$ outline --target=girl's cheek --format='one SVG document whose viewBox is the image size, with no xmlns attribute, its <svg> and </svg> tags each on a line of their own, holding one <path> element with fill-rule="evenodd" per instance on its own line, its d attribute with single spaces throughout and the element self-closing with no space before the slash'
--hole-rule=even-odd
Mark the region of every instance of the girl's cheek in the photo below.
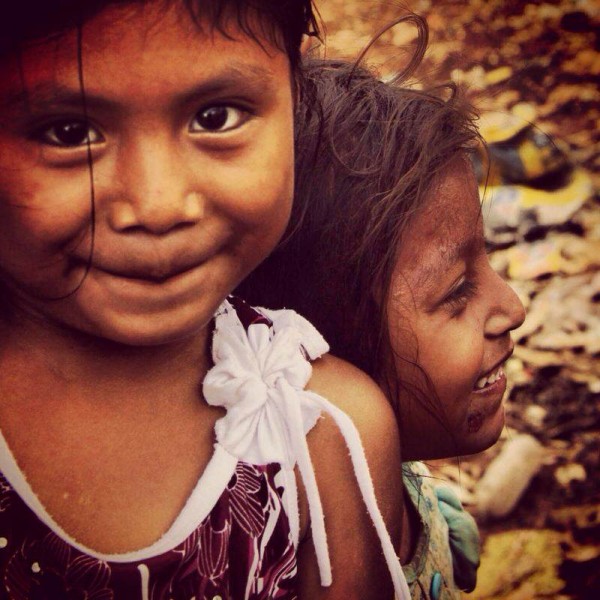
<svg viewBox="0 0 600 600">
<path fill-rule="evenodd" d="M 263 225 L 278 227 L 287 223 L 291 208 L 293 192 L 293 168 L 291 154 L 289 162 L 282 161 L 280 168 L 270 168 L 264 164 L 257 166 L 256 170 L 250 165 L 239 165 L 225 166 L 217 172 L 222 183 L 207 187 L 217 190 L 212 200 L 219 208 L 230 215 L 241 225 L 254 227 Z M 211 197 L 210 190 L 207 195 Z"/>
<path fill-rule="evenodd" d="M 227 199 L 232 203 L 231 210 L 232 216 L 251 226 L 270 225 L 276 228 L 287 225 L 292 202 L 294 178 L 294 158 L 292 118 L 284 110 L 258 133 L 255 141 L 250 143 L 236 160 L 224 161 L 221 165 L 220 181 L 225 183 L 223 198 Z"/>
<path fill-rule="evenodd" d="M 23 238 L 28 238 L 30 242 L 37 242 L 44 245 L 61 243 L 80 232 L 81 228 L 89 226 L 91 211 L 91 197 L 89 177 L 85 178 L 65 174 L 59 178 L 49 174 L 43 181 L 37 178 L 27 178 L 21 174 L 17 181 L 8 182 L 4 180 L 0 181 L 0 214 L 3 222 L 2 229 L 20 232 Z"/>
<path fill-rule="evenodd" d="M 435 335 L 428 336 L 426 340 L 419 340 L 419 359 L 424 365 L 438 387 L 443 388 L 450 395 L 461 397 L 471 392 L 474 384 L 481 371 L 483 355 L 483 337 L 480 330 L 479 320 L 476 315 L 471 315 L 462 320 L 458 319 L 453 320 L 445 327 L 435 329 Z"/>
</svg>

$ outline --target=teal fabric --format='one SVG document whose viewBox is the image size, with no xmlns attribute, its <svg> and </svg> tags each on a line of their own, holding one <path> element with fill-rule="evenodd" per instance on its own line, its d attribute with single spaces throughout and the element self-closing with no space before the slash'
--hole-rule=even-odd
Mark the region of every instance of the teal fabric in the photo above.
<svg viewBox="0 0 600 600">
<path fill-rule="evenodd" d="M 479 555 L 480 551 L 479 534 L 475 520 L 463 507 L 455 493 L 448 487 L 441 485 L 435 488 L 435 492 L 438 498 L 438 505 L 448 524 L 448 531 L 450 539 L 450 549 L 452 553 L 452 565 L 454 573 L 454 581 L 458 587 L 466 592 L 472 592 L 477 582 L 477 570 L 479 566 Z"/>
<path fill-rule="evenodd" d="M 458 498 L 450 488 L 431 476 L 430 472 L 424 464 L 419 462 L 411 462 L 403 464 L 403 479 L 408 498 L 418 515 L 421 526 L 411 561 L 403 567 L 413 600 L 460 600 L 460 589 L 471 590 L 475 587 L 477 569 L 479 562 L 479 536 L 475 520 L 463 508 Z"/>
<path fill-rule="evenodd" d="M 457 586 L 464 591 L 470 592 L 475 588 L 477 573 L 480 561 L 480 539 L 477 525 L 473 517 L 463 507 L 455 493 L 447 486 L 441 485 L 435 487 L 439 508 L 448 524 L 449 532 L 449 540 L 452 556 L 454 580 Z"/>
</svg>

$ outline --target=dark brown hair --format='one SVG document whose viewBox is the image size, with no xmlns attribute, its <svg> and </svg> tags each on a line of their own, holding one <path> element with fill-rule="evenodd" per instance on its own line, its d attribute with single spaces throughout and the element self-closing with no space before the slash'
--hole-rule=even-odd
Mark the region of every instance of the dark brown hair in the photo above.
<svg viewBox="0 0 600 600">
<path fill-rule="evenodd" d="M 208 23 L 223 33 L 227 33 L 227 19 L 233 18 L 241 31 L 255 39 L 263 36 L 288 54 L 292 70 L 296 70 L 300 60 L 300 47 L 303 34 L 318 35 L 318 27 L 316 14 L 311 0 L 161 0 L 166 7 L 178 2 L 186 6 L 193 18 L 198 22 Z M 109 6 L 145 4 L 159 0 L 16 0 L 3 7 L 0 22 L 0 55 L 15 51 L 24 44 L 51 36 L 60 35 L 66 31 L 79 27 Z M 259 16 L 258 21 L 252 19 Z"/>
<path fill-rule="evenodd" d="M 308 60 L 302 70 L 312 103 L 303 102 L 297 112 L 295 203 L 289 229 L 280 246 L 239 288 L 238 294 L 255 304 L 275 308 L 293 308 L 306 317 L 322 332 L 334 353 L 363 369 L 383 386 L 393 404 L 403 383 L 397 379 L 388 327 L 387 300 L 398 249 L 405 231 L 423 204 L 433 178 L 459 153 L 470 150 L 479 138 L 472 109 L 462 101 L 456 88 L 449 84 L 422 91 L 401 85 L 416 64 L 389 83 L 382 82 L 369 70 L 355 63 L 335 60 Z M 421 390 L 419 394 L 437 414 L 431 390 Z M 422 55 L 425 42 L 422 35 L 418 53 Z M 419 26 L 427 32 L 423 20 Z"/>
</svg>

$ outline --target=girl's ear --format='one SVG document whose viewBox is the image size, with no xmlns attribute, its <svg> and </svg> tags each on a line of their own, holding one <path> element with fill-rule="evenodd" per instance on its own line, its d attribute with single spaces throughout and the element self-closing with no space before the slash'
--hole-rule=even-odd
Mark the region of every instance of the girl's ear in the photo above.
<svg viewBox="0 0 600 600">
<path fill-rule="evenodd" d="M 304 34 L 302 40 L 300 47 L 300 54 L 303 59 L 310 57 L 313 52 L 318 49 L 321 44 L 320 40 L 316 35 L 310 34 Z"/>
<path fill-rule="evenodd" d="M 311 36 L 305 34 L 303 37 L 300 47 L 300 53 L 303 59 L 307 56 L 310 51 L 312 44 Z"/>
</svg>

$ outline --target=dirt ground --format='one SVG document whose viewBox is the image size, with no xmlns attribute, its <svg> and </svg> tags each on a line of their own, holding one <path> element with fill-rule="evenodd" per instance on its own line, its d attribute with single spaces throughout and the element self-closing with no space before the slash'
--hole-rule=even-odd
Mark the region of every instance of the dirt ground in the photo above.
<svg viewBox="0 0 600 600">
<path fill-rule="evenodd" d="M 600 598 L 600 202 L 600 3 L 593 0 L 550 0 L 546 2 L 437 0 L 388 1 L 376 0 L 321 0 L 318 5 L 326 26 L 326 55 L 353 58 L 380 28 L 410 9 L 427 18 L 431 44 L 413 85 L 451 79 L 462 85 L 482 114 L 482 129 L 488 141 L 520 158 L 525 176 L 509 166 L 492 187 L 490 215 L 497 215 L 486 224 L 493 265 L 510 280 L 529 311 L 525 325 L 516 332 L 517 347 L 508 369 L 513 383 L 507 398 L 507 428 L 500 442 L 483 454 L 432 464 L 436 474 L 455 484 L 466 506 L 478 517 L 484 548 L 477 589 L 467 599 Z M 525 489 L 514 509 L 501 515 L 482 505 L 481 482 L 490 464 L 517 460 L 519 474 L 527 473 Z M 411 55 L 415 34 L 410 25 L 398 25 L 382 36 L 366 57 L 384 78 L 400 71 Z M 516 479 L 492 482 L 497 499 L 515 489 Z M 514 454 L 524 433 L 534 449 L 529 460 Z M 509 206 L 514 221 L 500 220 L 495 206 Z M 525 150 L 532 141 L 537 149 L 532 155 Z"/>
</svg>

